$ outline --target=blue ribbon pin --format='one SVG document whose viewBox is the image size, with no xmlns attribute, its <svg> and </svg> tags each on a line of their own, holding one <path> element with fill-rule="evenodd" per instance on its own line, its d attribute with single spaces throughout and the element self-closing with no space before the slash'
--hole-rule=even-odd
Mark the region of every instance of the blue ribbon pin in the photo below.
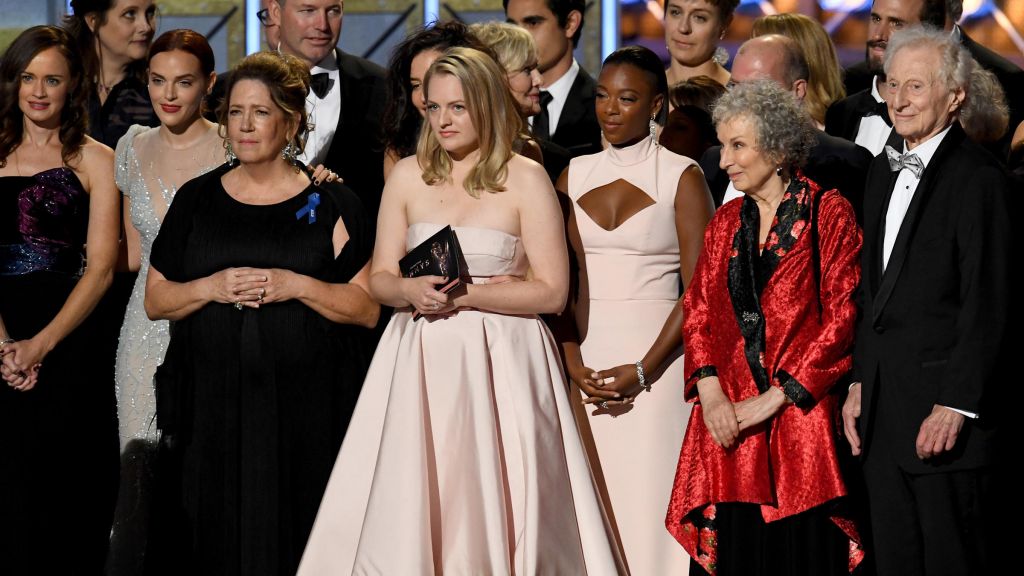
<svg viewBox="0 0 1024 576">
<path fill-rule="evenodd" d="M 296 219 L 300 219 L 308 214 L 308 222 L 311 224 L 316 221 L 316 209 L 320 202 L 320 196 L 318 192 L 313 192 L 308 197 L 307 204 L 301 209 L 296 212 Z"/>
</svg>

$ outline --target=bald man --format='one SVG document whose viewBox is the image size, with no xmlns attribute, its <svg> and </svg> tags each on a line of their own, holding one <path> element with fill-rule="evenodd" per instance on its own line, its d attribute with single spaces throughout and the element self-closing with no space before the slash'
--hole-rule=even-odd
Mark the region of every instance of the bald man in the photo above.
<svg viewBox="0 0 1024 576">
<path fill-rule="evenodd" d="M 734 60 L 730 85 L 761 79 L 773 80 L 802 102 L 806 94 L 809 74 L 806 59 L 795 42 L 784 36 L 773 34 L 751 39 L 741 46 Z M 862 197 L 866 170 L 872 158 L 867 151 L 845 140 L 827 135 L 822 131 L 816 130 L 817 145 L 811 149 L 804 173 L 826 190 L 835 188 L 851 202 L 860 220 Z M 724 170 L 719 167 L 721 147 L 715 146 L 706 151 L 700 163 L 717 206 L 743 196 L 735 189 Z"/>
</svg>

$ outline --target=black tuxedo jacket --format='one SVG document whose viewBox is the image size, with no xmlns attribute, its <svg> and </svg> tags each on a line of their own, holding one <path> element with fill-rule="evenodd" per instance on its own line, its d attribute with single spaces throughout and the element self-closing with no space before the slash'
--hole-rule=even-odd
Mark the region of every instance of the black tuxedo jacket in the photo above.
<svg viewBox="0 0 1024 576">
<path fill-rule="evenodd" d="M 374 227 L 383 187 L 383 135 L 380 123 L 386 98 L 385 72 L 383 68 L 367 60 L 346 53 L 337 48 L 336 52 L 339 68 L 341 104 L 338 125 L 324 161 L 325 166 L 338 174 L 344 181 L 360 198 Z M 224 97 L 223 91 L 231 72 L 227 72 L 219 77 L 211 94 L 207 99 L 207 109 L 212 115 Z"/>
<path fill-rule="evenodd" d="M 601 152 L 601 133 L 595 110 L 595 99 L 596 81 L 581 67 L 571 87 L 559 118 L 558 123 L 551 141 L 568 151 L 572 157 Z"/>
<path fill-rule="evenodd" d="M 821 131 L 816 131 L 817 144 L 811 149 L 804 172 L 807 177 L 818 184 L 824 190 L 837 189 L 851 204 L 856 212 L 858 223 L 862 223 L 862 198 L 866 173 L 872 158 L 868 150 L 845 140 L 831 136 Z M 717 208 L 721 205 L 729 182 L 728 174 L 719 167 L 721 146 L 713 146 L 706 151 L 699 162 Z"/>
<path fill-rule="evenodd" d="M 1006 334 L 1009 290 L 1009 223 L 1007 207 L 1008 179 L 1002 167 L 986 150 L 968 140 L 959 125 L 954 123 L 924 171 L 901 226 L 886 269 L 881 270 L 885 218 L 897 174 L 890 170 L 884 153 L 874 159 L 868 173 L 864 204 L 865 214 L 861 286 L 859 291 L 860 309 L 854 357 L 854 377 L 862 382 L 862 411 L 859 423 L 863 449 L 869 451 L 874 442 L 884 442 L 902 468 L 909 473 L 941 472 L 977 467 L 991 463 L 996 405 L 994 382 Z M 915 444 L 920 425 L 936 404 L 980 414 L 980 420 L 967 419 L 953 450 L 924 462 L 916 457 Z"/>
<path fill-rule="evenodd" d="M 548 140 L 537 139 L 536 141 L 541 150 L 544 167 L 552 183 L 555 184 L 562 173 L 568 166 L 571 160 L 572 156 L 566 149 Z"/>
<path fill-rule="evenodd" d="M 383 173 L 384 148 L 381 121 L 386 100 L 386 71 L 381 67 L 365 59 L 345 53 L 337 49 L 341 83 L 340 92 L 342 104 L 337 128 L 324 161 L 326 167 L 338 173 L 344 180 L 345 184 L 355 191 L 362 201 L 375 227 L 377 214 L 384 184 Z"/>
<path fill-rule="evenodd" d="M 850 95 L 865 90 L 870 90 L 874 74 L 870 71 L 866 59 L 843 69 L 843 80 L 846 94 Z"/>
<path fill-rule="evenodd" d="M 825 123 L 825 132 L 830 135 L 853 142 L 856 140 L 861 120 L 875 109 L 876 104 L 869 85 L 867 89 L 860 91 L 834 103 L 826 110 Z"/>
</svg>

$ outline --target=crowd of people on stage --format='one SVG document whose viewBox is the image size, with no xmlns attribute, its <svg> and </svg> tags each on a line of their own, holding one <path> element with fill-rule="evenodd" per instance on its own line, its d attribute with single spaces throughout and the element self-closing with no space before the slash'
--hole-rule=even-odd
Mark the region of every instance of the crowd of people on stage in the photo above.
<svg viewBox="0 0 1024 576">
<path fill-rule="evenodd" d="M 0 573 L 92 575 L 577 574 L 606 575 L 967 575 L 996 573 L 1013 544 L 995 520 L 1012 500 L 1009 426 L 1018 406 L 1011 371 L 1010 245 L 1014 197 L 1024 183 L 1024 71 L 966 35 L 959 0 L 873 0 L 863 62 L 843 70 L 823 25 L 801 14 L 763 15 L 732 57 L 721 46 L 739 0 L 665 0 L 666 63 L 644 46 L 620 47 L 592 77 L 573 57 L 587 13 L 585 0 L 503 0 L 506 22 L 439 21 L 416 30 L 394 48 L 387 69 L 337 49 L 344 13 L 343 0 L 266 0 L 259 15 L 269 47 L 224 70 L 204 36 L 186 28 L 155 35 L 155 0 L 74 0 L 61 25 L 34 26 L 15 37 L 0 63 Z M 458 246 L 456 268 L 417 277 L 402 268 L 406 254 L 429 242 Z"/>
</svg>

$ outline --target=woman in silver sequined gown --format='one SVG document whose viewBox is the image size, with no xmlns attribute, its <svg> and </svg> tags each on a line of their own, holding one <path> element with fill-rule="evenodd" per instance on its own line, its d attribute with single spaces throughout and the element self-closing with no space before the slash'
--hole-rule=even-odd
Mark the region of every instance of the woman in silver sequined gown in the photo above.
<svg viewBox="0 0 1024 576">
<path fill-rule="evenodd" d="M 176 190 L 185 182 L 224 163 L 223 145 L 215 124 L 201 117 L 202 102 L 215 81 L 213 54 L 204 36 L 189 30 L 173 30 L 159 37 L 150 53 L 149 93 L 162 125 L 155 128 L 133 124 L 117 144 L 115 159 L 115 180 L 123 196 L 126 267 L 138 273 L 121 329 L 115 369 L 121 455 L 121 480 L 107 566 L 108 576 L 144 573 L 154 479 L 154 466 L 159 433 L 155 417 L 153 374 L 162 361 L 169 342 L 169 324 L 166 320 L 150 321 L 146 315 L 143 303 L 151 247 Z"/>
</svg>

